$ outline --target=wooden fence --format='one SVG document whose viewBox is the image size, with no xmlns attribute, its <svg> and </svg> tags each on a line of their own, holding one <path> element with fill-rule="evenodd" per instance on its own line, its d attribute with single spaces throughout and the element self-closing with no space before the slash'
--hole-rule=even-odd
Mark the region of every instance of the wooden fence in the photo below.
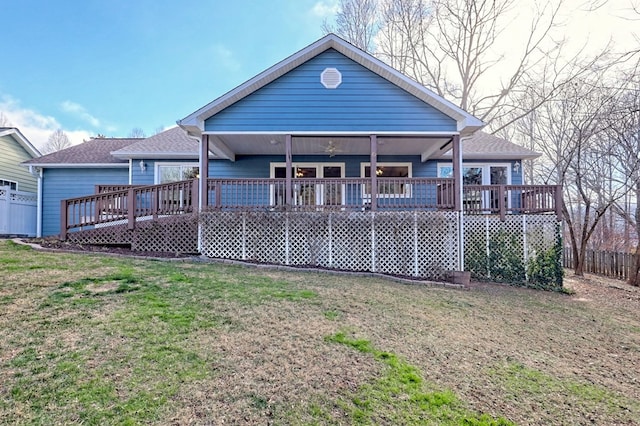
<svg viewBox="0 0 640 426">
<path fill-rule="evenodd" d="M 583 272 L 607 277 L 624 280 L 628 279 L 635 260 L 635 255 L 631 253 L 615 252 L 606 251 L 586 250 L 585 262 Z M 563 267 L 573 269 L 573 252 L 570 247 L 565 247 L 563 251 Z"/>
</svg>

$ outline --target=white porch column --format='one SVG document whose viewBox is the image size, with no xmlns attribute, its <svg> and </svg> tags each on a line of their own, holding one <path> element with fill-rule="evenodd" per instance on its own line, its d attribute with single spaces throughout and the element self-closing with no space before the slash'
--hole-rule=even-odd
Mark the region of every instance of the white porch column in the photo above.
<svg viewBox="0 0 640 426">
<path fill-rule="evenodd" d="M 292 194 L 292 138 L 291 134 L 287 134 L 285 138 L 285 155 L 286 167 L 285 176 L 286 180 L 285 187 L 285 205 L 288 209 L 291 206 Z"/>
<path fill-rule="evenodd" d="M 459 135 L 453 135 L 452 140 L 452 161 L 454 181 L 454 209 L 457 213 L 458 219 L 458 271 L 464 271 L 464 227 L 463 206 L 462 202 L 463 198 L 462 179 L 462 152 Z"/>
<path fill-rule="evenodd" d="M 370 191 L 371 201 L 370 203 L 371 211 L 376 211 L 377 209 L 377 148 L 377 135 L 370 135 L 370 173 L 371 187 Z"/>
</svg>

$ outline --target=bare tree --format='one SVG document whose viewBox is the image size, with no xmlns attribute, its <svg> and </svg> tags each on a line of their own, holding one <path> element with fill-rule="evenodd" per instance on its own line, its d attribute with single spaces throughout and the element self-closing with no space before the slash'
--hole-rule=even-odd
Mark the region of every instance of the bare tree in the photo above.
<svg viewBox="0 0 640 426">
<path fill-rule="evenodd" d="M 351 8 L 341 8 L 336 17 L 338 34 L 355 44 L 375 54 L 390 65 L 487 122 L 505 114 L 506 101 L 511 94 L 519 88 L 529 75 L 536 72 L 545 61 L 556 59 L 563 43 L 552 40 L 552 31 L 558 24 L 558 12 L 562 3 L 558 0 L 548 0 L 537 9 L 527 23 L 529 36 L 519 45 L 511 43 L 508 50 L 496 51 L 512 34 L 504 30 L 514 17 L 516 7 L 523 7 L 524 3 L 516 0 L 378 0 L 376 9 L 373 0 L 344 0 Z M 366 33 L 370 39 L 371 32 L 376 30 L 376 26 L 366 26 L 367 21 L 352 11 L 364 8 L 379 17 L 375 36 L 375 47 L 358 39 L 356 35 Z M 504 71 L 506 57 L 515 58 L 498 87 L 494 84 L 497 80 L 494 70 L 499 63 Z"/>
<path fill-rule="evenodd" d="M 616 110 L 612 111 L 608 118 L 609 125 L 607 131 L 612 141 L 615 145 L 615 149 L 612 153 L 617 159 L 616 165 L 619 176 L 623 176 L 622 183 L 627 185 L 630 196 L 614 206 L 615 211 L 624 221 L 626 226 L 632 226 L 635 232 L 635 243 L 633 249 L 635 256 L 635 263 L 632 267 L 628 282 L 635 286 L 640 286 L 640 240 L 640 210 L 638 206 L 640 202 L 640 80 L 633 72 L 627 81 L 631 82 L 627 89 L 621 94 Z M 629 239 L 628 232 L 624 234 Z"/>
<path fill-rule="evenodd" d="M 379 30 L 378 0 L 340 0 L 335 25 L 330 24 L 325 20 L 322 26 L 322 30 L 326 33 L 335 33 L 341 36 L 359 48 L 365 51 L 371 52 L 375 49 L 374 39 Z"/>
<path fill-rule="evenodd" d="M 0 127 L 12 127 L 12 125 L 10 121 L 6 115 L 5 116 L 4 112 L 0 112 Z"/>
<path fill-rule="evenodd" d="M 44 146 L 41 151 L 44 154 L 55 152 L 66 148 L 71 146 L 71 143 L 67 135 L 60 129 L 58 129 L 49 136 L 47 143 Z"/>
<path fill-rule="evenodd" d="M 144 138 L 146 137 L 145 133 L 141 128 L 137 127 L 134 127 L 129 134 L 129 138 Z"/>
</svg>

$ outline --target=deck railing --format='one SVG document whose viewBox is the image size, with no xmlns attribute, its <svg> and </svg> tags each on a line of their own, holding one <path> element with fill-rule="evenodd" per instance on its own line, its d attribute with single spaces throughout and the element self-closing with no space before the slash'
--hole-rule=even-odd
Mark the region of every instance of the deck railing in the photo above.
<svg viewBox="0 0 640 426">
<path fill-rule="evenodd" d="M 104 224 L 127 223 L 129 228 L 134 229 L 136 221 L 171 215 L 189 213 L 197 210 L 198 202 L 198 193 L 197 180 L 183 181 L 157 185 L 145 186 L 129 186 L 125 189 L 108 192 L 102 192 L 88 196 L 62 200 L 60 220 L 61 226 L 61 238 L 65 240 L 67 232 L 74 229 L 90 227 L 98 227 Z"/>
<path fill-rule="evenodd" d="M 503 220 L 505 215 L 511 213 L 519 214 L 554 213 L 561 218 L 562 192 L 560 185 L 463 185 L 463 211 L 467 214 L 499 214 Z"/>
<path fill-rule="evenodd" d="M 372 208 L 371 181 L 367 178 L 329 178 L 325 179 L 305 178 L 296 178 L 291 181 L 290 209 L 299 211 L 308 210 L 366 210 Z M 375 198 L 375 208 L 381 210 L 452 209 L 454 205 L 453 180 L 446 178 L 377 178 L 377 194 Z M 209 207 L 222 210 L 275 210 L 284 209 L 287 204 L 286 179 L 208 179 Z"/>
<path fill-rule="evenodd" d="M 291 180 L 291 193 L 287 196 L 287 179 L 209 179 L 207 183 L 208 193 L 208 208 L 230 211 L 255 211 L 288 210 L 296 211 L 361 210 L 397 211 L 402 210 L 454 210 L 455 198 L 453 178 L 380 178 L 377 181 L 376 197 L 371 197 L 371 180 L 367 178 L 333 178 L 321 179 L 295 178 Z M 68 231 L 75 229 L 107 226 L 103 224 L 126 223 L 131 230 L 137 221 L 172 215 L 194 212 L 198 210 L 198 179 L 149 186 L 109 185 L 96 186 L 96 194 L 61 201 L 61 238 L 65 238 Z M 467 214 L 498 214 L 504 219 L 507 214 L 555 213 L 560 217 L 562 202 L 561 186 L 549 185 L 464 185 L 462 209 Z"/>
</svg>

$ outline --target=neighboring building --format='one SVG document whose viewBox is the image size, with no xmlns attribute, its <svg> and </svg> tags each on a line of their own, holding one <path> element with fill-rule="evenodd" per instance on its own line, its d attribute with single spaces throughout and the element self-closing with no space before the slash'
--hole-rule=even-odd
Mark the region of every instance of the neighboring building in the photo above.
<svg viewBox="0 0 640 426">
<path fill-rule="evenodd" d="M 39 157 L 40 153 L 17 128 L 0 127 L 0 235 L 36 235 L 36 217 L 37 181 L 36 176 L 27 168 L 20 166 L 22 162 Z"/>
</svg>

